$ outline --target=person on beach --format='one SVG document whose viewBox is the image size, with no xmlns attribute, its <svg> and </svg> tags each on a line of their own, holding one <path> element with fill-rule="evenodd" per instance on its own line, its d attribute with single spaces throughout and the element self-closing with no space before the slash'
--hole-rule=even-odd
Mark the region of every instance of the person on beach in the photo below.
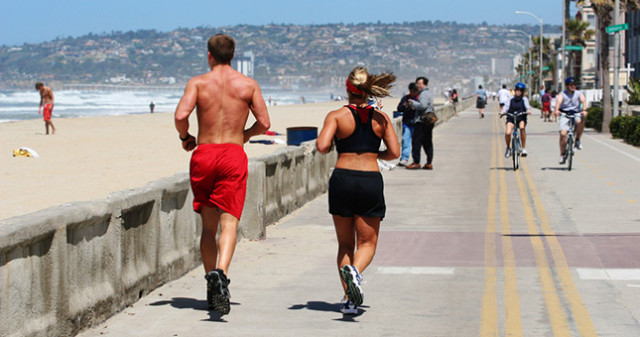
<svg viewBox="0 0 640 337">
<path fill-rule="evenodd" d="M 415 125 L 412 136 L 412 155 L 413 163 L 406 166 L 406 169 L 420 169 L 421 152 L 423 148 L 427 158 L 426 164 L 421 168 L 427 170 L 432 170 L 433 153 L 434 149 L 433 144 L 433 132 L 434 124 L 424 119 L 427 114 L 434 111 L 433 98 L 432 94 L 427 87 L 429 82 L 426 77 L 422 76 L 416 79 L 415 83 L 419 92 L 416 99 L 408 100 L 415 111 Z"/>
<path fill-rule="evenodd" d="M 150 108 L 150 113 L 154 113 L 155 104 L 153 102 L 152 100 L 149 106 Z"/>
<path fill-rule="evenodd" d="M 38 110 L 38 114 L 42 114 L 45 123 L 45 127 L 46 135 L 49 135 L 49 127 L 51 127 L 52 134 L 55 134 L 56 129 L 51 119 L 54 106 L 54 95 L 52 89 L 41 82 L 37 82 L 35 85 L 35 89 L 39 91 L 41 99 L 40 104 Z"/>
<path fill-rule="evenodd" d="M 318 152 L 328 153 L 335 141 L 338 158 L 329 182 L 329 211 L 332 215 L 338 242 L 337 263 L 345 294 L 340 311 L 345 314 L 357 314 L 359 305 L 363 303 L 362 279 L 361 275 L 373 259 L 377 245 L 380 223 L 386 211 L 383 189 L 383 179 L 376 159 L 391 160 L 397 159 L 400 153 L 398 140 L 391 121 L 387 115 L 367 103 L 369 97 L 379 98 L 389 96 L 392 85 L 396 78 L 391 72 L 378 75 L 369 74 L 365 67 L 355 67 L 346 79 L 346 86 L 349 104 L 328 113 L 316 143 Z M 380 142 L 384 142 L 386 149 L 380 152 Z"/>
<path fill-rule="evenodd" d="M 230 63 L 234 56 L 235 42 L 231 37 L 223 34 L 217 34 L 208 39 L 208 61 L 211 72 L 191 78 L 188 82 L 183 95 L 177 106 L 175 113 L 175 125 L 184 150 L 189 151 L 194 150 L 190 163 L 190 179 L 194 197 L 193 209 L 202 216 L 202 233 L 200 247 L 207 283 L 207 301 L 210 308 L 223 315 L 230 311 L 228 270 L 235 249 L 238 224 L 242 213 L 246 192 L 246 181 L 248 173 L 248 161 L 243 146 L 253 136 L 264 134 L 270 128 L 270 118 L 259 86 L 256 81 L 234 70 Z M 198 131 L 197 138 L 189 134 L 189 115 L 197 108 Z M 244 129 L 250 111 L 257 121 L 249 128 Z M 217 243 L 218 223 L 221 230 Z"/>
</svg>

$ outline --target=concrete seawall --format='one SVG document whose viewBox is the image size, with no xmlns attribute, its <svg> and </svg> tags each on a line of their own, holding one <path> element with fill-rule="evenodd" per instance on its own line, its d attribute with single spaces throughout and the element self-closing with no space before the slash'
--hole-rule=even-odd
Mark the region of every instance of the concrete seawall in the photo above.
<svg viewBox="0 0 640 337">
<path fill-rule="evenodd" d="M 73 335 L 86 327 L 97 324 L 124 308 L 160 285 L 179 277 L 200 264 L 199 239 L 201 228 L 200 218 L 192 210 L 192 198 L 187 172 L 150 183 L 142 188 L 117 192 L 102 200 L 71 203 L 0 221 L 0 281 L 3 285 L 0 294 L 0 336 L 60 336 Z M 239 230 L 239 238 L 256 240 L 266 237 L 266 227 L 326 191 L 328 178 L 337 157 L 335 150 L 325 156 L 315 150 L 315 140 L 298 147 L 287 147 L 272 154 L 250 160 L 246 201 Z M 454 115 L 453 105 L 436 108 L 440 124 Z M 401 134 L 401 120 L 397 117 L 394 122 L 395 131 Z M 473 100 L 460 102 L 459 110 L 471 105 Z"/>
<path fill-rule="evenodd" d="M 0 295 L 0 336 L 54 336 L 73 335 L 85 327 L 99 323 L 162 284 L 179 277 L 200 264 L 199 239 L 201 228 L 200 217 L 192 211 L 192 202 L 188 174 L 186 172 L 153 182 L 142 188 L 117 192 L 102 200 L 66 204 L 0 222 L 0 281 L 3 285 Z M 313 140 L 298 147 L 288 147 L 272 154 L 250 160 L 246 202 L 239 228 L 239 237 L 247 239 L 261 239 L 266 235 L 265 227 L 326 191 L 328 177 L 337 157 L 335 152 L 325 155 L 318 153 Z"/>
</svg>

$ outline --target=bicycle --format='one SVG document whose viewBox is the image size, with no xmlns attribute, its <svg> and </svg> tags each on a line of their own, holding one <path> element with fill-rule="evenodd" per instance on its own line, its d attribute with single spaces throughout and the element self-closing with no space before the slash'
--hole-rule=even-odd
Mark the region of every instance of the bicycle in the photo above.
<svg viewBox="0 0 640 337">
<path fill-rule="evenodd" d="M 562 115 L 568 119 L 570 128 L 567 133 L 567 139 L 564 156 L 568 166 L 568 170 L 571 171 L 572 167 L 572 160 L 575 153 L 574 146 L 576 129 L 575 114 L 570 114 L 562 113 Z"/>
<path fill-rule="evenodd" d="M 522 149 L 520 135 L 518 124 L 519 120 L 518 121 L 518 116 L 523 115 L 527 113 L 526 111 L 520 111 L 522 112 L 507 113 L 502 116 L 507 115 L 513 116 L 514 120 L 514 129 L 511 136 L 511 154 L 513 165 L 514 172 L 519 168 L 520 165 L 521 147 Z"/>
</svg>

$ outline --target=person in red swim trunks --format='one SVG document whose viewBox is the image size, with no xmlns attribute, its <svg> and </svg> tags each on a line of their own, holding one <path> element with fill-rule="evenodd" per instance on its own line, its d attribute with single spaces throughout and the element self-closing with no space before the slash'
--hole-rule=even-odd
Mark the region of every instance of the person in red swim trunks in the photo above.
<svg viewBox="0 0 640 337">
<path fill-rule="evenodd" d="M 193 209 L 201 215 L 203 226 L 200 247 L 207 283 L 207 299 L 209 308 L 223 315 L 229 312 L 228 270 L 235 249 L 237 229 L 245 198 L 247 173 L 247 157 L 242 146 L 252 137 L 262 134 L 270 128 L 270 121 L 266 105 L 262 96 L 261 90 L 256 81 L 238 72 L 230 66 L 234 55 L 235 43 L 231 37 L 223 34 L 217 34 L 208 39 L 208 61 L 211 71 L 188 80 L 184 93 L 175 111 L 175 125 L 184 149 L 188 151 L 194 150 L 190 163 L 191 186 L 194 194 Z M 195 108 L 197 112 L 198 128 L 197 138 L 189 134 L 189 116 Z M 249 128 L 244 130 L 250 111 L 257 121 Z M 220 224 L 221 233 L 216 243 L 216 236 Z"/>
<path fill-rule="evenodd" d="M 41 82 L 37 82 L 34 88 L 40 92 L 41 99 L 38 111 L 38 113 L 43 115 L 45 126 L 46 134 L 49 135 L 49 128 L 50 126 L 53 134 L 55 134 L 56 130 L 54 125 L 51 120 L 53 107 L 54 107 L 54 95 L 52 90 Z"/>
</svg>

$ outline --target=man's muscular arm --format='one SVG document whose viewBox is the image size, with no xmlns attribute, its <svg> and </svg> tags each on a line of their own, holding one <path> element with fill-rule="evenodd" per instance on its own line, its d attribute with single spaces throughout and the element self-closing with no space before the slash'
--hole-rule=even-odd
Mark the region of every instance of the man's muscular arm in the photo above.
<svg viewBox="0 0 640 337">
<path fill-rule="evenodd" d="M 194 79 L 191 79 L 186 85 L 184 94 L 179 102 L 175 112 L 175 125 L 182 143 L 183 148 L 187 151 L 193 150 L 196 146 L 196 139 L 188 133 L 189 127 L 189 117 L 195 107 L 197 100 L 197 86 Z"/>
<path fill-rule="evenodd" d="M 254 90 L 250 106 L 251 113 L 253 114 L 257 121 L 248 129 L 244 130 L 244 143 L 248 142 L 251 137 L 265 133 L 270 127 L 270 119 L 268 113 L 267 107 L 262 96 L 261 90 L 257 83 L 258 82 L 253 81 Z"/>
</svg>

